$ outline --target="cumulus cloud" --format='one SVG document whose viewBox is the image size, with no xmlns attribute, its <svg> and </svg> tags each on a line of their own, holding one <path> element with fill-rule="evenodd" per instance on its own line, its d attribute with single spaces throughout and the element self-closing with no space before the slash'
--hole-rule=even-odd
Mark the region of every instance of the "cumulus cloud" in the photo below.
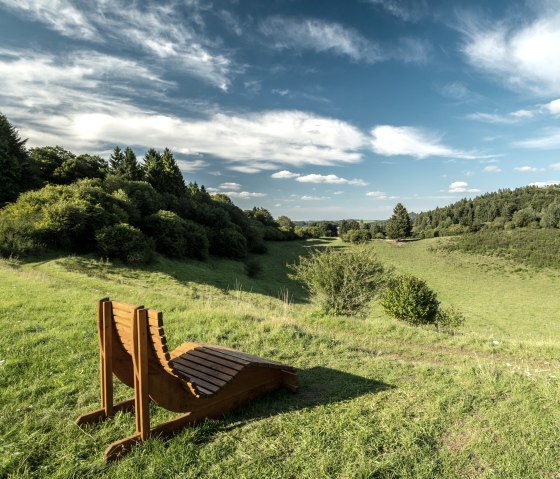
<svg viewBox="0 0 560 479">
<path fill-rule="evenodd" d="M 301 174 L 291 172 L 287 170 L 283 170 L 272 174 L 271 177 L 277 179 L 289 179 L 298 177 Z"/>
<path fill-rule="evenodd" d="M 490 165 L 483 168 L 483 171 L 489 173 L 498 173 L 502 172 L 502 169 L 495 165 Z"/>
<path fill-rule="evenodd" d="M 554 115 L 560 115 L 560 99 L 557 99 L 552 101 L 545 105 L 545 109 L 550 113 Z"/>
<path fill-rule="evenodd" d="M 421 159 L 435 156 L 440 157 L 470 159 L 478 158 L 478 156 L 472 154 L 464 151 L 451 148 L 441 143 L 441 136 L 435 135 L 418 128 L 405 126 L 399 127 L 388 125 L 380 125 L 375 127 L 371 130 L 372 140 L 372 148 L 375 153 L 386 156 L 402 155 L 411 156 Z"/>
<path fill-rule="evenodd" d="M 386 193 L 385 192 L 377 191 L 366 192 L 366 196 L 372 197 L 378 199 L 386 199 L 387 197 Z"/>
<path fill-rule="evenodd" d="M 514 170 L 525 173 L 529 173 L 534 172 L 544 171 L 544 168 L 540 168 L 529 166 L 523 166 L 519 167 L 515 167 Z"/>
<path fill-rule="evenodd" d="M 556 8 L 550 10 L 543 8 L 536 16 L 522 23 L 518 22 L 499 21 L 491 23 L 475 16 L 463 14 L 458 28 L 464 35 L 462 51 L 468 62 L 476 68 L 494 75 L 503 83 L 515 89 L 527 90 L 540 94 L 558 94 L 560 90 L 560 57 L 557 53 L 560 49 L 560 14 Z"/>
<path fill-rule="evenodd" d="M 461 181 L 452 182 L 449 186 L 448 192 L 451 193 L 473 193 L 478 192 L 481 190 L 473 188 L 469 188 L 469 187 L 468 183 Z"/>
</svg>

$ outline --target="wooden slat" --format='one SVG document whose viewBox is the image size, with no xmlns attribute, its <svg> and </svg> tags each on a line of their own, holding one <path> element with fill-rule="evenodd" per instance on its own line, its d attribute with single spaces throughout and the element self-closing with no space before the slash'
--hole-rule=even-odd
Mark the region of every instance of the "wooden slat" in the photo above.
<svg viewBox="0 0 560 479">
<path fill-rule="evenodd" d="M 220 350 L 219 350 L 206 346 L 200 348 L 200 350 L 207 353 L 211 355 L 217 356 L 221 358 L 231 360 L 229 361 L 235 362 L 243 366 L 244 366 L 250 363 L 250 362 L 242 359 L 235 356 L 229 355 L 224 353 Z"/>
<path fill-rule="evenodd" d="M 189 368 L 193 369 L 217 378 L 227 382 L 231 380 L 231 378 L 237 373 L 231 374 L 225 374 L 215 370 L 193 362 L 188 359 L 185 355 L 180 357 L 173 360 L 173 364 L 178 363 Z"/>
<path fill-rule="evenodd" d="M 197 355 L 190 353 L 192 352 L 188 352 L 181 356 L 190 361 L 215 370 L 219 372 L 227 374 L 231 376 L 235 375 L 242 368 L 235 369 L 228 367 L 218 363 L 201 358 Z"/>
<path fill-rule="evenodd" d="M 134 305 L 113 301 L 111 302 L 112 304 L 113 310 L 116 310 L 128 313 L 133 313 L 135 309 L 140 307 L 142 306 L 136 306 Z"/>
<path fill-rule="evenodd" d="M 223 380 L 196 370 L 195 370 L 184 364 L 176 362 L 172 363 L 174 368 L 181 371 L 186 374 L 197 383 L 198 378 L 219 387 L 223 387 L 228 382 Z"/>
<path fill-rule="evenodd" d="M 284 369 L 285 365 L 280 362 L 263 358 L 239 351 L 236 350 L 224 349 L 217 347 L 206 347 L 214 351 L 219 351 L 227 355 L 247 361 L 247 362 L 259 364 L 264 366 L 269 367 Z"/>
<path fill-rule="evenodd" d="M 237 371 L 241 370 L 244 366 L 238 363 L 204 352 L 200 348 L 196 348 L 187 352 L 191 356 L 203 359 L 213 363 L 217 365 L 221 365 L 230 369 L 236 370 Z"/>
<path fill-rule="evenodd" d="M 220 387 L 216 385 L 203 380 L 204 379 L 193 377 L 187 373 L 178 368 L 174 368 L 179 376 L 185 378 L 188 382 L 192 382 L 199 388 L 201 387 L 213 393 L 219 391 Z"/>
</svg>

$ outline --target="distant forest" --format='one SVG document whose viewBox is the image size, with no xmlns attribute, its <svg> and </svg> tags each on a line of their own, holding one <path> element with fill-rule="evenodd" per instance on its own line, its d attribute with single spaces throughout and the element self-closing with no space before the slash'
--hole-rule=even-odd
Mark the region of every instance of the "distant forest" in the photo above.
<svg viewBox="0 0 560 479">
<path fill-rule="evenodd" d="M 507 230 L 517 228 L 560 228 L 560 184 L 544 187 L 530 186 L 518 188 L 513 190 L 505 189 L 495 192 L 481 195 L 473 199 L 463 199 L 451 205 L 418 214 L 413 221 L 413 235 L 420 238 L 428 238 L 438 236 L 454 235 L 479 231 L 483 229 Z"/>
<path fill-rule="evenodd" d="M 266 253 L 265 240 L 288 240 L 297 238 L 289 218 L 279 218 L 282 227 L 266 209 L 257 207 L 243 212 L 224 194 L 211 195 L 196 183 L 186 184 L 172 152 L 167 148 L 160 152 L 150 148 L 140 163 L 132 149 L 115 147 L 108 162 L 99 156 L 87 154 L 77 155 L 58 146 L 49 146 L 27 149 L 25 143 L 5 116 L 0 114 L 0 234 L 0 253 L 4 256 L 22 256 L 52 250 L 67 252 L 96 252 L 102 256 L 131 263 L 149 263 L 156 251 L 167 256 L 179 258 L 189 257 L 203 259 L 210 254 L 234 258 L 244 258 L 250 253 Z"/>
</svg>

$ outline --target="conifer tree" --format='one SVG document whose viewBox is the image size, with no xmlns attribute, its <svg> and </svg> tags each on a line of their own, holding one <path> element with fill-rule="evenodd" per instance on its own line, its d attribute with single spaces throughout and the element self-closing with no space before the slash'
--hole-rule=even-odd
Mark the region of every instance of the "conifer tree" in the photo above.
<svg viewBox="0 0 560 479">
<path fill-rule="evenodd" d="M 146 153 L 144 160 L 144 170 L 145 178 L 159 193 L 169 193 L 177 196 L 181 196 L 185 194 L 185 186 L 183 177 L 171 151 L 166 147 L 162 155 L 153 148 Z"/>
<path fill-rule="evenodd" d="M 136 156 L 131 148 L 127 147 L 124 153 L 124 157 L 122 162 L 116 172 L 117 175 L 126 180 L 133 181 L 139 181 L 143 179 L 143 173 Z"/>
<path fill-rule="evenodd" d="M 393 210 L 393 214 L 387 223 L 386 228 L 387 236 L 392 239 L 397 239 L 406 238 L 410 236 L 412 229 L 412 223 L 405 207 L 400 203 L 398 203 Z"/>
<path fill-rule="evenodd" d="M 122 151 L 119 146 L 116 146 L 113 151 L 110 157 L 109 162 L 110 173 L 116 174 L 120 170 L 123 163 L 124 163 L 125 157 L 124 153 Z"/>
</svg>

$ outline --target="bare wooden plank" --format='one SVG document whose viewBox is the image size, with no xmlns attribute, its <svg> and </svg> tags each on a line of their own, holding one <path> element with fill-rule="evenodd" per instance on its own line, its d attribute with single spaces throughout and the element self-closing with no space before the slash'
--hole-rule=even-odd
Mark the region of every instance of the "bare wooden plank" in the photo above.
<svg viewBox="0 0 560 479">
<path fill-rule="evenodd" d="M 219 365 L 238 371 L 242 369 L 244 365 L 210 354 L 207 353 L 197 348 L 186 352 L 189 356 L 203 359 L 213 363 Z"/>
<path fill-rule="evenodd" d="M 227 382 L 231 380 L 231 378 L 238 372 L 234 372 L 234 374 L 225 374 L 215 370 L 193 362 L 188 359 L 188 357 L 183 356 L 174 359 L 172 363 L 178 363 L 191 369 L 193 369 L 217 378 Z"/>
<path fill-rule="evenodd" d="M 219 347 L 205 347 L 213 352 L 219 352 L 225 355 L 241 360 L 245 361 L 249 363 L 268 363 L 270 362 L 262 358 L 244 353 L 240 351 L 228 349 L 223 349 Z"/>
<path fill-rule="evenodd" d="M 201 387 L 214 393 L 220 390 L 220 386 L 205 381 L 201 378 L 196 378 L 192 376 L 178 367 L 174 367 L 174 371 L 181 377 L 185 379 L 189 382 L 193 383 L 199 388 Z"/>
<path fill-rule="evenodd" d="M 139 307 L 131 304 L 123 303 L 115 301 L 111 301 L 113 309 L 114 310 L 116 310 L 128 313 L 133 313 L 135 309 Z"/>
</svg>

